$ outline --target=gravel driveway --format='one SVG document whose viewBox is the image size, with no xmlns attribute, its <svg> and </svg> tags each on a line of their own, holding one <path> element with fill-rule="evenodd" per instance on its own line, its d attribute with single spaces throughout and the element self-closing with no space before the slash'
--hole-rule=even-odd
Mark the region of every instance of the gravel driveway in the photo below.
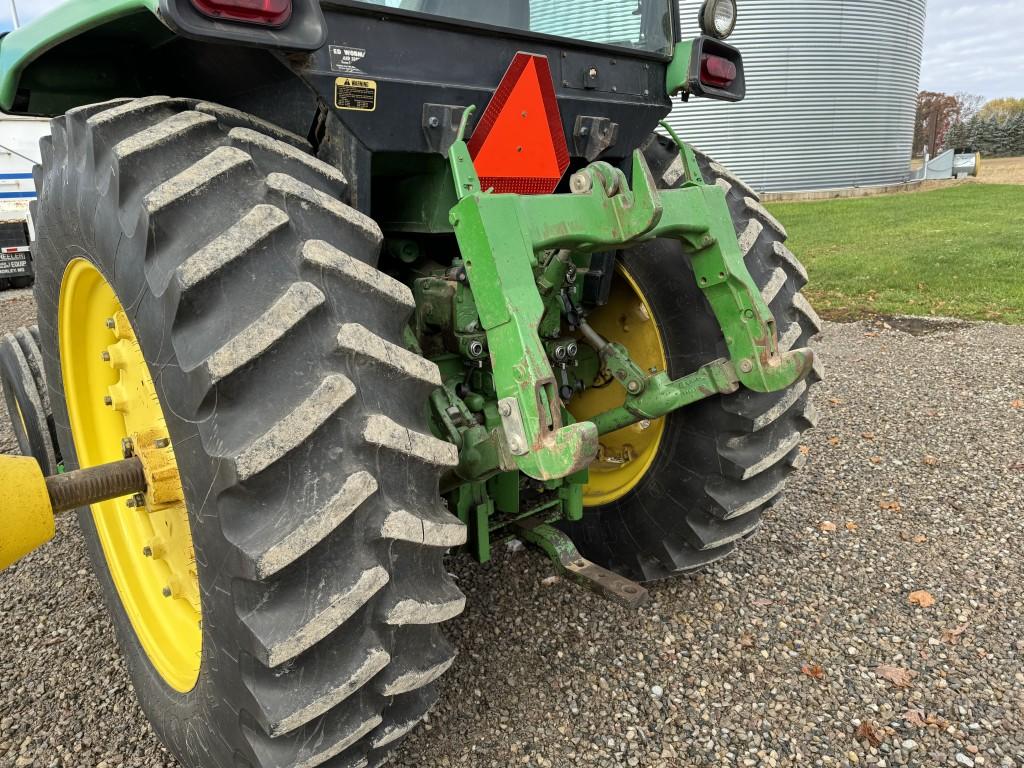
<svg viewBox="0 0 1024 768">
<path fill-rule="evenodd" d="M 653 587 L 650 605 L 629 613 L 563 581 L 549 579 L 553 567 L 537 552 L 501 550 L 493 563 L 480 567 L 461 555 L 450 564 L 469 600 L 467 610 L 449 629 L 462 653 L 427 724 L 408 740 L 394 764 L 408 766 L 847 766 L 1024 766 L 1024 401 L 1024 328 L 992 325 L 828 324 L 818 344 L 830 378 L 816 393 L 820 424 L 807 440 L 808 464 L 769 516 L 764 531 L 735 556 L 705 574 Z M 73 520 L 63 520 L 55 542 L 0 577 L 0 766 L 175 766 L 155 741 L 134 698 Z M 0 323 L 30 321 L 31 303 L 7 296 L 0 300 Z"/>
</svg>

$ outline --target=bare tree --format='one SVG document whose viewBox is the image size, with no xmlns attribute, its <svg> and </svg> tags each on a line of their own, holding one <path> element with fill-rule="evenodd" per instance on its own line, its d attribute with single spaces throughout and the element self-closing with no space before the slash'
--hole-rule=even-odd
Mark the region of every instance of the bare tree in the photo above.
<svg viewBox="0 0 1024 768">
<path fill-rule="evenodd" d="M 969 122 L 974 116 L 980 112 L 986 101 L 986 97 L 961 91 L 955 94 L 955 98 L 958 104 L 959 111 L 957 117 L 957 121 L 963 123 Z"/>
</svg>

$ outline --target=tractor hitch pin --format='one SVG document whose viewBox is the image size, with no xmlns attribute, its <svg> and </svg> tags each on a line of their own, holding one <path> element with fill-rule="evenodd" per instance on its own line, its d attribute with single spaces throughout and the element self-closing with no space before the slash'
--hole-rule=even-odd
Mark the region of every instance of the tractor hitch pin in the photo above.
<svg viewBox="0 0 1024 768">
<path fill-rule="evenodd" d="M 0 457 L 0 485 L 9 491 L 0 516 L 0 571 L 53 538 L 55 531 L 55 515 L 87 505 L 145 491 L 147 486 L 142 460 L 136 456 L 110 463 L 64 473 L 44 478 L 37 462 L 32 457 Z"/>
</svg>

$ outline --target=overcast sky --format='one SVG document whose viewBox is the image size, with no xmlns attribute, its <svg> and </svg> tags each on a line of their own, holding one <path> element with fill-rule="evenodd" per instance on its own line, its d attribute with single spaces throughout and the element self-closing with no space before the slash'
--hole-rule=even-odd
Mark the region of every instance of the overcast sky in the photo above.
<svg viewBox="0 0 1024 768">
<path fill-rule="evenodd" d="M 1024 0 L 929 0 L 921 89 L 948 92 L 964 91 L 994 98 L 1007 96 L 1024 97 Z"/>
<path fill-rule="evenodd" d="M 928 16 L 921 89 L 949 92 L 965 91 L 991 98 L 1006 96 L 1024 97 L 1024 0 L 928 0 Z M 63 0 L 17 0 L 22 23 L 59 4 Z M 0 0 L 0 29 L 9 29 L 11 25 L 9 0 Z M 759 0 L 739 0 L 740 4 Z"/>
</svg>

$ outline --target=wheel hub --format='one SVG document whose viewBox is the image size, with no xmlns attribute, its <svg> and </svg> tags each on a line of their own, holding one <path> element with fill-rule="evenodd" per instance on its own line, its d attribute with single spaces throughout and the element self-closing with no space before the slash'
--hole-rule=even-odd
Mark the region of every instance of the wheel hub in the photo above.
<svg viewBox="0 0 1024 768">
<path fill-rule="evenodd" d="M 110 285 L 90 262 L 78 258 L 68 265 L 61 288 L 58 335 L 69 420 L 80 467 L 90 467 L 134 455 L 141 459 L 146 477 L 146 492 L 91 505 L 93 518 L 109 572 L 138 639 L 157 671 L 172 688 L 183 692 L 192 689 L 198 677 L 202 643 L 200 594 L 194 548 L 175 455 L 153 379 L 131 323 Z"/>
<path fill-rule="evenodd" d="M 196 612 L 200 611 L 198 581 L 195 558 L 179 474 L 164 420 L 147 366 L 131 325 L 123 311 L 119 311 L 103 323 L 116 340 L 101 353 L 101 359 L 118 373 L 118 381 L 109 386 L 104 403 L 121 414 L 128 434 L 121 442 L 123 454 L 136 455 L 141 459 L 146 477 L 146 492 L 129 497 L 126 503 L 138 513 L 147 512 L 153 535 L 142 549 L 141 554 L 163 562 L 169 572 L 167 583 L 161 590 L 162 596 L 185 599 Z"/>
<path fill-rule="evenodd" d="M 584 505 L 590 507 L 611 503 L 624 496 L 637 485 L 650 467 L 657 453 L 664 429 L 664 418 L 654 420 L 645 420 L 602 436 L 596 460 L 589 466 L 589 481 L 583 492 Z M 608 303 L 588 316 L 588 321 L 592 328 L 609 341 L 619 343 L 629 351 L 631 359 L 648 371 L 667 371 L 667 361 L 660 333 L 649 306 L 632 276 L 620 265 L 616 271 Z M 601 371 L 592 386 L 573 399 L 569 408 L 575 419 L 582 420 L 622 405 L 626 398 L 626 391 L 608 371 Z"/>
</svg>

